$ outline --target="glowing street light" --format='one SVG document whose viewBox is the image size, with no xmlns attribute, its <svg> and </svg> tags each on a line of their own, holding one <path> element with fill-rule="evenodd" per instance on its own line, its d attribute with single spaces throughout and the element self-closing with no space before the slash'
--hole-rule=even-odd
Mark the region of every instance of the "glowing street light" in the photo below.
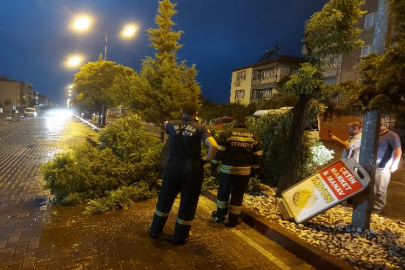
<svg viewBox="0 0 405 270">
<path fill-rule="evenodd" d="M 69 88 L 72 89 L 73 87 L 73 85 L 69 85 Z"/>
<path fill-rule="evenodd" d="M 69 93 L 73 92 L 71 91 L 73 90 L 69 90 Z"/>
<path fill-rule="evenodd" d="M 85 17 L 81 17 L 77 18 L 74 24 L 74 27 L 79 30 L 83 30 L 88 28 L 90 24 L 90 19 Z"/>
<path fill-rule="evenodd" d="M 137 31 L 137 27 L 133 26 L 126 26 L 123 31 L 123 36 L 128 37 L 129 37 L 133 36 L 136 31 Z"/>
<path fill-rule="evenodd" d="M 82 60 L 80 57 L 74 57 L 70 58 L 68 62 L 69 66 L 75 66 L 79 65 Z"/>
</svg>

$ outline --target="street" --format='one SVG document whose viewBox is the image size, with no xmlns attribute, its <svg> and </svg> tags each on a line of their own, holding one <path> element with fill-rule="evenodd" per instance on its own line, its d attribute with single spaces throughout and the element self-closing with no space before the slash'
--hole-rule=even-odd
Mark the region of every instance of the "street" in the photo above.
<svg viewBox="0 0 405 270">
<path fill-rule="evenodd" d="M 156 198 L 136 203 L 129 209 L 96 216 L 83 216 L 84 205 L 67 207 L 52 205 L 49 191 L 45 190 L 40 168 L 42 164 L 52 159 L 55 155 L 68 148 L 84 141 L 87 137 L 96 138 L 97 134 L 85 125 L 73 119 L 39 118 L 22 119 L 19 123 L 0 124 L 0 269 L 228 269 L 312 269 L 311 267 L 282 248 L 243 223 L 234 230 L 211 221 L 210 213 L 217 206 L 205 197 L 201 197 L 192 229 L 192 239 L 184 246 L 175 246 L 163 241 L 150 239 L 147 232 L 155 208 Z M 164 232 L 166 238 L 172 235 L 178 206 L 177 200 Z"/>
</svg>

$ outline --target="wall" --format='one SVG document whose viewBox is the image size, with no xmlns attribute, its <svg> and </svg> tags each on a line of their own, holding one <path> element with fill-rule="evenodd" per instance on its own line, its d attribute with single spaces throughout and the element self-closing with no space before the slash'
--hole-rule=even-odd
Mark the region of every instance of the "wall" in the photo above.
<svg viewBox="0 0 405 270">
<path fill-rule="evenodd" d="M 359 113 L 354 113 L 347 113 L 349 114 L 339 116 L 335 115 L 329 115 L 327 119 L 323 116 L 320 117 L 321 125 L 320 136 L 320 140 L 329 140 L 328 130 L 330 130 L 332 134 L 343 140 L 346 140 L 350 137 L 347 133 L 346 128 L 347 124 L 353 122 L 359 122 L 362 126 L 362 115 Z"/>
<path fill-rule="evenodd" d="M 230 99 L 230 103 L 234 103 L 235 101 L 235 91 L 240 90 L 245 90 L 245 92 L 244 99 L 240 102 L 248 105 L 250 101 L 251 89 L 252 73 L 252 68 L 246 68 L 248 69 L 244 69 L 232 72 L 231 88 Z M 242 71 L 246 71 L 246 80 L 239 81 L 240 85 L 238 87 L 235 83 L 237 80 L 237 73 L 240 72 L 244 72 Z"/>
<path fill-rule="evenodd" d="M 1 101 L 3 105 L 4 111 L 11 111 L 14 105 L 15 106 L 20 106 L 20 82 L 12 82 L 0 81 L 0 101 Z M 10 106 L 5 106 L 5 101 L 10 99 L 12 103 Z"/>
<path fill-rule="evenodd" d="M 356 48 L 351 54 L 347 54 L 343 56 L 342 63 L 341 78 L 341 82 L 352 81 L 358 81 L 359 77 L 356 71 L 355 66 L 360 62 L 361 48 Z M 360 36 L 363 41 L 364 41 L 364 45 L 372 45 L 374 37 L 375 26 L 364 30 L 365 22 L 365 18 L 367 14 L 373 13 L 378 11 L 378 6 L 379 0 L 366 0 L 366 3 L 362 6 L 362 10 L 367 12 L 359 19 L 357 27 L 363 30 Z M 374 26 L 376 23 L 376 13 L 374 19 Z"/>
</svg>

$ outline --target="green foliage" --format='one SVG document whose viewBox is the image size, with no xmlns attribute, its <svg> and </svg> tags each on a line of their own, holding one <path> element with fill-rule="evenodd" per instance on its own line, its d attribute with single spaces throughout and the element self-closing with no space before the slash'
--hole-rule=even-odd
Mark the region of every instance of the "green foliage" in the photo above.
<svg viewBox="0 0 405 270">
<path fill-rule="evenodd" d="M 263 109 L 261 110 L 272 109 L 278 109 L 284 107 L 294 107 L 298 99 L 298 96 L 294 94 L 290 93 L 275 93 L 277 94 L 273 94 L 271 98 L 261 100 L 259 104 L 257 109 Z"/>
<path fill-rule="evenodd" d="M 257 119 L 249 118 L 247 123 L 249 129 L 256 133 L 260 140 L 262 145 L 263 151 L 262 178 L 263 183 L 273 186 L 277 185 L 281 174 L 285 167 L 284 157 L 289 148 L 288 143 L 288 138 L 292 121 L 292 111 L 284 113 L 267 114 Z M 302 146 L 299 151 L 298 155 L 297 170 L 297 177 L 295 182 L 303 179 L 316 171 L 317 166 L 323 164 L 331 158 L 329 152 L 324 155 L 319 153 L 319 148 L 316 143 L 309 138 L 307 132 L 303 137 L 302 142 Z M 308 113 L 307 125 L 311 122 L 316 121 L 318 114 L 322 109 L 317 103 L 313 103 Z"/>
<path fill-rule="evenodd" d="M 394 41 L 401 43 L 401 42 L 405 41 L 405 2 L 402 0 L 387 0 L 390 5 L 390 14 L 392 17 L 397 35 L 394 39 Z"/>
<path fill-rule="evenodd" d="M 187 66 L 185 60 L 177 64 L 177 50 L 183 46 L 178 43 L 183 31 L 173 31 L 171 26 L 175 25 L 171 18 L 176 14 L 175 5 L 168 0 L 164 0 L 159 2 L 158 14 L 155 19 L 158 28 L 147 29 L 151 45 L 157 51 L 154 58 L 148 57 L 143 61 L 141 70 L 139 87 L 136 92 L 136 101 L 133 106 L 143 117 L 147 121 L 157 124 L 161 124 L 170 119 L 177 119 L 181 117 L 181 108 L 184 102 L 189 101 L 193 101 L 198 102 L 200 94 L 200 87 L 196 81 L 197 72 L 195 65 Z"/>
<path fill-rule="evenodd" d="M 10 106 L 12 104 L 12 100 L 10 99 L 8 99 L 4 101 L 4 105 L 6 106 Z"/>
<path fill-rule="evenodd" d="M 325 165 L 326 163 L 333 159 L 334 155 L 334 151 L 332 150 L 328 150 L 323 144 L 318 142 L 319 143 L 315 143 L 311 148 L 311 151 L 312 155 L 313 163 L 319 166 Z"/>
<path fill-rule="evenodd" d="M 140 182 L 130 186 L 124 186 L 113 191 L 108 191 L 106 196 L 99 199 L 91 200 L 83 213 L 84 215 L 99 214 L 115 210 L 123 209 L 127 209 L 135 202 L 148 199 L 156 196 L 157 194 L 155 190 L 150 190 L 149 185 L 145 182 Z"/>
<path fill-rule="evenodd" d="M 312 17 L 305 31 L 304 40 L 307 46 L 310 59 L 320 59 L 331 56 L 337 56 L 343 54 L 351 53 L 353 49 L 361 46 L 363 42 L 359 37 L 361 30 L 357 26 L 358 20 L 365 12 L 361 11 L 360 7 L 365 3 L 365 0 L 331 0 L 323 7 L 321 11 L 315 13 Z"/>
<path fill-rule="evenodd" d="M 88 107 L 97 109 L 103 104 L 107 106 L 118 105 L 114 100 L 113 92 L 117 89 L 112 87 L 116 78 L 132 78 L 136 75 L 132 69 L 121 65 L 117 65 L 115 62 L 107 61 L 98 61 L 96 62 L 90 62 L 81 67 L 80 71 L 75 76 L 74 83 L 75 81 L 75 88 L 81 96 L 80 103 Z"/>
<path fill-rule="evenodd" d="M 256 110 L 257 104 L 253 103 L 246 105 L 238 103 L 220 104 L 216 104 L 208 100 L 203 100 L 201 108 L 200 108 L 198 116 L 204 121 L 210 122 L 208 121 L 221 117 L 225 116 L 229 116 L 233 117 L 237 114 L 242 114 L 246 116 L 252 116 Z"/>
<path fill-rule="evenodd" d="M 304 63 L 299 71 L 291 76 L 291 79 L 286 83 L 285 88 L 288 92 L 297 95 L 309 95 L 321 98 L 323 94 L 321 90 L 324 83 L 324 78 L 320 70 L 315 66 L 309 63 Z"/>
<path fill-rule="evenodd" d="M 62 204 L 77 204 L 93 199 L 101 199 L 90 204 L 88 212 L 101 212 L 103 208 L 111 210 L 124 207 L 137 200 L 149 197 L 156 193 L 152 190 L 156 183 L 160 167 L 160 154 L 162 150 L 162 146 L 154 136 L 144 131 L 140 117 L 133 115 L 117 122 L 102 132 L 100 139 L 101 144 L 100 148 L 95 148 L 87 142 L 57 156 L 52 161 L 45 164 L 42 169 L 47 188 L 55 195 L 56 201 Z"/>
<path fill-rule="evenodd" d="M 154 150 L 157 146 L 161 149 L 160 140 L 150 133 L 145 130 L 142 123 L 142 119 L 138 115 L 134 114 L 127 117 L 124 117 L 119 120 L 113 125 L 106 128 L 101 134 L 99 140 L 102 143 L 101 148 L 110 148 L 114 154 L 125 160 L 132 162 L 140 162 L 151 153 L 157 154 Z"/>
</svg>

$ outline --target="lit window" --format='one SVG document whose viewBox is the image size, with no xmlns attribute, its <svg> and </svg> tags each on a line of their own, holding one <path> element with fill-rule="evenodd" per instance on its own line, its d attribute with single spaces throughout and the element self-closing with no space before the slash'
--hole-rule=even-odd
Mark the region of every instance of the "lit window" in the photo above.
<svg viewBox="0 0 405 270">
<path fill-rule="evenodd" d="M 366 56 L 367 56 L 372 53 L 372 50 L 373 46 L 371 45 L 367 45 L 362 47 L 361 56 L 365 57 Z"/>
<path fill-rule="evenodd" d="M 370 28 L 374 26 L 374 14 L 376 13 L 369 13 L 371 14 L 367 14 L 365 18 L 365 24 L 364 29 L 366 29 Z"/>
</svg>

